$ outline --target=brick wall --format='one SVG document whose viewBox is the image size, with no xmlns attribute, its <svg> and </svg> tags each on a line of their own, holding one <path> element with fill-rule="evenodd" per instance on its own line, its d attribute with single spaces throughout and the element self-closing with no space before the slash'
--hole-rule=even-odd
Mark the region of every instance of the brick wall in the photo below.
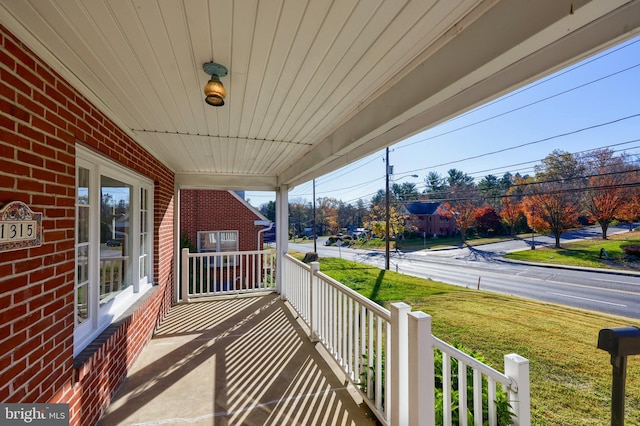
<svg viewBox="0 0 640 426">
<path fill-rule="evenodd" d="M 43 213 L 43 246 L 0 253 L 0 402 L 68 402 L 71 408 L 71 424 L 94 424 L 125 376 L 126 371 L 150 337 L 157 323 L 165 314 L 171 302 L 173 287 L 173 173 L 132 140 L 76 90 L 4 28 L 0 25 L 0 207 L 13 200 L 25 202 L 35 211 Z M 75 146 L 82 143 L 153 180 L 155 184 L 155 214 L 154 282 L 159 285 L 133 309 L 129 317 L 114 326 L 96 351 L 80 365 L 73 358 L 73 336 L 75 185 Z"/>
<path fill-rule="evenodd" d="M 253 211 L 227 191 L 219 190 L 180 190 L 180 230 L 182 235 L 186 235 L 194 246 L 197 247 L 197 231 L 214 231 L 237 230 L 239 238 L 239 251 L 252 251 L 258 249 L 258 232 L 264 226 L 255 226 L 253 221 L 261 219 Z"/>
</svg>

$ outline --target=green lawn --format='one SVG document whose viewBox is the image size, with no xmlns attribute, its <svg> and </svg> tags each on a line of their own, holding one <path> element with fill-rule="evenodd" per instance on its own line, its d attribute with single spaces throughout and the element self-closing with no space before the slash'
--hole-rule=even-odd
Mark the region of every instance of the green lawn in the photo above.
<svg viewBox="0 0 640 426">
<path fill-rule="evenodd" d="M 429 238 L 425 239 L 421 238 L 409 239 L 405 239 L 398 241 L 398 247 L 404 251 L 410 251 L 428 249 L 436 249 L 446 247 L 462 247 L 463 245 L 460 236 L 455 237 L 437 238 Z M 383 238 L 375 238 L 371 239 L 362 239 L 354 240 L 354 248 L 375 249 L 383 250 L 385 247 L 385 242 Z M 483 238 L 474 236 L 467 239 L 464 244 L 471 246 L 509 240 L 514 238 L 503 236 L 499 237 Z M 396 249 L 396 242 L 391 240 L 390 245 L 391 250 Z"/>
<path fill-rule="evenodd" d="M 640 321 L 491 293 L 472 290 L 417 278 L 339 259 L 320 259 L 320 270 L 387 308 L 392 301 L 408 302 L 415 310 L 421 310 L 433 316 L 433 334 L 450 343 L 459 343 L 484 355 L 488 363 L 502 371 L 504 354 L 515 352 L 530 359 L 532 424 L 561 426 L 574 425 L 605 425 L 610 423 L 610 402 L 611 368 L 609 354 L 596 348 L 599 329 L 610 327 L 636 325 Z M 627 379 L 626 424 L 640 424 L 640 357 L 629 357 Z"/>
<path fill-rule="evenodd" d="M 636 259 L 628 259 L 620 246 L 628 244 L 640 244 L 640 232 L 635 232 L 613 235 L 608 240 L 596 239 L 587 240 L 566 244 L 560 249 L 541 247 L 535 250 L 527 250 L 506 254 L 505 258 L 525 261 L 529 262 L 546 263 L 599 268 L 630 269 L 640 270 L 640 262 Z M 600 256 L 600 252 L 603 247 L 610 259 Z"/>
</svg>

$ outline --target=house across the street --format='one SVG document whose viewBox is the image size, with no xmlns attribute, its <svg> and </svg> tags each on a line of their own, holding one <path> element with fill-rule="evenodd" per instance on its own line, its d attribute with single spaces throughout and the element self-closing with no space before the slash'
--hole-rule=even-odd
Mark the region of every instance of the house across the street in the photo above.
<svg viewBox="0 0 640 426">
<path fill-rule="evenodd" d="M 421 233 L 425 233 L 429 236 L 447 236 L 457 233 L 457 228 L 454 219 L 443 214 L 443 205 L 439 202 L 418 201 L 403 205 L 401 213 L 406 216 L 405 225 L 406 229 L 414 229 Z"/>
</svg>

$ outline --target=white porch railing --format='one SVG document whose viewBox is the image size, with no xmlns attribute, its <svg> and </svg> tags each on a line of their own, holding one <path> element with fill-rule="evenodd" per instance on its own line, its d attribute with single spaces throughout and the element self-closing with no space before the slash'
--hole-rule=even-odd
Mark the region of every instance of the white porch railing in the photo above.
<svg viewBox="0 0 640 426">
<path fill-rule="evenodd" d="M 117 292 L 123 289 L 123 281 L 124 272 L 127 268 L 128 256 L 114 256 L 110 257 L 100 257 L 100 293 L 101 297 L 104 295 L 108 295 L 114 292 Z"/>
<path fill-rule="evenodd" d="M 442 425 L 452 425 L 453 404 L 458 406 L 459 424 L 467 426 L 467 388 L 472 387 L 473 425 L 483 425 L 483 411 L 488 412 L 488 425 L 497 425 L 497 383 L 501 384 L 514 413 L 513 424 L 523 426 L 530 425 L 529 372 L 528 360 L 515 354 L 505 355 L 505 373 L 500 373 L 431 335 L 431 317 L 423 312 L 410 312 L 410 306 L 403 303 L 392 304 L 390 312 L 320 272 L 317 262 L 307 265 L 286 254 L 279 264 L 283 268 L 282 292 L 309 327 L 311 339 L 320 341 L 358 390 L 374 413 L 383 424 L 398 425 L 435 425 L 436 419 L 434 350 L 442 357 L 441 383 L 442 405 Z M 457 383 L 452 383 L 451 366 L 457 362 Z M 458 392 L 458 400 L 453 402 L 454 389 L 465 390 Z M 472 375 L 471 383 L 467 383 L 467 371 Z M 483 387 L 488 397 L 483 403 Z"/>
<path fill-rule="evenodd" d="M 311 331 L 311 339 L 320 341 L 352 382 L 357 386 L 370 408 L 383 423 L 387 424 L 390 418 L 389 377 L 384 371 L 388 371 L 391 315 L 389 311 L 329 277 L 318 272 L 318 263 L 307 265 L 286 254 L 280 264 L 283 269 L 282 293 L 308 325 Z"/>
<path fill-rule="evenodd" d="M 256 251 L 190 253 L 188 249 L 183 249 L 181 253 L 181 287 L 182 301 L 187 301 L 192 298 L 264 291 L 276 291 L 276 263 L 274 250 Z"/>
</svg>

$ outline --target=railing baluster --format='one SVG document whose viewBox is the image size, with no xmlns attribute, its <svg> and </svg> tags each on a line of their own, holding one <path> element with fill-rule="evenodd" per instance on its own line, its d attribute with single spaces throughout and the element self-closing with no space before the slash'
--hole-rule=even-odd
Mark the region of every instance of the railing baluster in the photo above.
<svg viewBox="0 0 640 426">
<path fill-rule="evenodd" d="M 383 384 L 382 369 L 382 345 L 383 347 L 382 319 L 378 316 L 376 316 L 376 327 L 377 325 L 376 334 L 375 359 L 375 405 L 378 410 L 382 410 L 382 388 Z"/>
<path fill-rule="evenodd" d="M 460 426 L 467 426 L 467 409 L 468 405 L 467 396 L 467 368 L 466 364 L 462 361 L 458 359 L 458 387 L 459 393 L 458 397 L 459 413 L 459 420 Z"/>
<path fill-rule="evenodd" d="M 442 352 L 442 364 L 443 408 L 443 425 L 447 426 L 451 426 L 452 422 L 451 397 L 451 367 L 450 356 L 447 352 Z"/>
<path fill-rule="evenodd" d="M 489 377 L 488 380 L 488 406 L 489 426 L 497 426 L 497 410 L 495 401 L 496 399 L 496 384 L 495 380 Z"/>
<path fill-rule="evenodd" d="M 482 374 L 480 370 L 474 369 L 473 374 L 473 383 L 474 405 L 474 426 L 482 426 L 483 422 L 483 414 L 482 410 L 483 406 L 482 395 Z"/>
<path fill-rule="evenodd" d="M 374 313 L 369 310 L 368 315 L 369 319 L 368 324 L 368 345 L 367 350 L 368 354 L 367 373 L 367 398 L 372 399 L 374 395 L 373 383 L 374 383 L 373 375 L 372 375 L 374 363 L 374 335 L 375 337 L 374 328 Z"/>
</svg>

